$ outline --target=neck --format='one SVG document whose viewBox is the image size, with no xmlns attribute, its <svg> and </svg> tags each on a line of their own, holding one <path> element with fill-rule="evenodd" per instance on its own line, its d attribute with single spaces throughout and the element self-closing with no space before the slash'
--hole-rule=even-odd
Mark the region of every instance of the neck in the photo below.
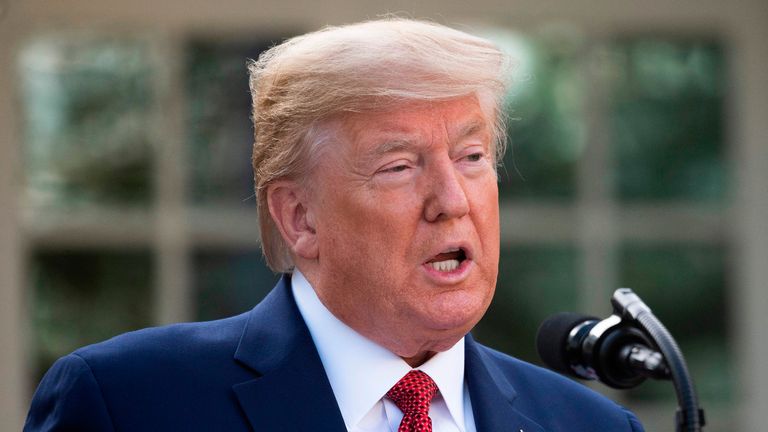
<svg viewBox="0 0 768 432">
<path fill-rule="evenodd" d="M 415 368 L 423 364 L 431 358 L 437 353 L 433 351 L 426 351 L 415 356 L 409 357 L 401 357 L 407 364 L 413 368 Z"/>
</svg>

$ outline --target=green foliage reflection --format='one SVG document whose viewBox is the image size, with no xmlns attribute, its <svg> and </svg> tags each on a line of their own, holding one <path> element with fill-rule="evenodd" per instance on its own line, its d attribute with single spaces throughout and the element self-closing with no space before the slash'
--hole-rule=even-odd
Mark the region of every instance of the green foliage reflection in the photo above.
<svg viewBox="0 0 768 432">
<path fill-rule="evenodd" d="M 726 340 L 729 321 L 729 310 L 726 299 L 724 250 L 719 246 L 689 245 L 654 245 L 626 244 L 620 254 L 620 276 L 622 285 L 632 287 L 644 300 L 675 337 L 683 351 L 697 385 L 700 397 L 707 401 L 728 401 L 732 396 L 733 388 L 729 346 Z M 630 393 L 634 399 L 674 399 L 674 393 L 670 384 L 662 382 L 647 382 Z"/>
<path fill-rule="evenodd" d="M 491 306 L 483 319 L 473 331 L 478 340 L 500 350 L 530 362 L 540 363 L 535 350 L 535 337 L 539 324 L 548 316 L 560 311 L 576 310 L 578 301 L 578 269 L 577 254 L 575 248 L 568 246 L 531 246 L 504 247 L 501 254 L 499 275 L 496 292 Z"/>
<path fill-rule="evenodd" d="M 617 161 L 617 195 L 622 200 L 676 199 L 706 201 L 719 201 L 724 198 L 727 187 L 724 158 L 724 125 L 725 59 L 721 48 L 716 42 L 700 41 L 671 41 L 638 38 L 614 43 L 613 47 L 619 76 L 615 84 L 611 121 Z"/>
<path fill-rule="evenodd" d="M 195 273 L 193 281 L 197 307 L 196 320 L 210 320 L 235 315 L 251 309 L 273 288 L 279 277 L 269 270 L 259 250 L 243 252 L 219 252 L 206 250 L 194 254 L 193 259 Z"/>
<path fill-rule="evenodd" d="M 501 175 L 500 193 L 503 198 L 572 199 L 575 194 L 575 167 L 583 149 L 583 126 L 581 108 L 583 95 L 578 63 L 579 45 L 572 40 L 566 40 L 564 36 L 554 37 L 541 36 L 536 38 L 517 38 L 506 43 L 517 48 L 512 54 L 518 64 L 512 86 L 508 104 L 508 125 L 509 145 Z"/>
<path fill-rule="evenodd" d="M 78 252 L 60 251 L 38 251 L 32 258 L 30 281 L 34 290 L 32 316 L 34 338 L 36 378 L 40 377 L 56 359 L 82 346 L 101 341 L 127 331 L 145 327 L 151 324 L 151 292 L 153 267 L 151 256 L 145 252 L 117 252 L 95 251 Z"/>
<path fill-rule="evenodd" d="M 151 120 L 153 101 L 152 82 L 153 74 L 147 46 L 139 42 L 123 39 L 43 38 L 25 47 L 20 62 L 20 74 L 23 105 L 24 133 L 28 198 L 36 205 L 68 206 L 83 203 L 118 204 L 147 204 L 151 196 L 152 147 L 153 133 Z"/>
</svg>

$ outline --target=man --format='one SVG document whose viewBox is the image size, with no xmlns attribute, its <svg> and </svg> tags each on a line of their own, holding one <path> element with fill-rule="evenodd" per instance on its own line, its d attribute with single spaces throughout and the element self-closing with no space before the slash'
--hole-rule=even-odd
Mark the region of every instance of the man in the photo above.
<svg viewBox="0 0 768 432">
<path fill-rule="evenodd" d="M 267 298 L 249 313 L 216 322 L 184 324 L 130 333 L 74 352 L 55 363 L 36 391 L 25 429 L 29 430 L 424 431 L 642 431 L 635 416 L 578 384 L 480 345 L 467 334 L 485 313 L 494 293 L 499 255 L 499 223 L 496 168 L 504 144 L 501 103 L 504 92 L 504 58 L 492 43 L 433 23 L 394 19 L 330 28 L 289 40 L 265 53 L 250 68 L 256 132 L 253 157 L 263 249 L 270 268 L 285 275 Z"/>
</svg>

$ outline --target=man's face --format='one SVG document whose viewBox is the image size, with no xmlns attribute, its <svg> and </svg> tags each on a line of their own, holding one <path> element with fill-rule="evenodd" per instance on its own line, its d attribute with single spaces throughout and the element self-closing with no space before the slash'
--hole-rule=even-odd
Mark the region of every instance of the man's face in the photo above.
<svg viewBox="0 0 768 432">
<path fill-rule="evenodd" d="M 351 114 L 341 122 L 338 138 L 324 149 L 313 177 L 308 207 L 314 221 L 319 251 L 317 270 L 309 280 L 314 284 L 323 303 L 340 319 L 365 336 L 403 357 L 417 356 L 429 351 L 442 351 L 453 345 L 479 321 L 492 299 L 498 270 L 499 246 L 498 194 L 491 137 L 491 127 L 474 96 L 441 102 L 404 104 L 393 111 Z"/>
</svg>

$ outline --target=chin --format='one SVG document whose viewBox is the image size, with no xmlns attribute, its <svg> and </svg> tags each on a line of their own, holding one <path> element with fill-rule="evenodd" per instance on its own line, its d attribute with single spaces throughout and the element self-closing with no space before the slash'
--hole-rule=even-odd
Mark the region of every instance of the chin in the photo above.
<svg viewBox="0 0 768 432">
<path fill-rule="evenodd" d="M 483 313 L 476 311 L 470 313 L 466 310 L 459 310 L 451 313 L 444 310 L 440 313 L 431 312 L 426 314 L 423 312 L 408 320 L 409 324 L 405 325 L 408 330 L 400 334 L 401 338 L 393 337 L 397 332 L 389 333 L 386 337 L 389 343 L 384 345 L 401 357 L 406 358 L 418 356 L 426 352 L 442 352 L 451 348 L 468 333 L 481 318 Z"/>
<path fill-rule="evenodd" d="M 473 314 L 468 316 L 463 314 L 455 314 L 453 315 L 444 315 L 438 319 L 434 318 L 426 318 L 422 320 L 420 325 L 423 330 L 420 335 L 415 332 L 411 333 L 411 341 L 415 343 L 416 351 L 422 352 L 427 351 L 440 352 L 445 351 L 451 348 L 469 332 L 481 318 L 482 314 Z"/>
<path fill-rule="evenodd" d="M 485 313 L 490 304 L 491 295 L 481 295 L 481 293 L 454 292 L 449 295 L 444 296 L 435 303 L 429 312 L 425 317 L 427 322 L 425 321 L 426 327 L 441 331 L 461 333 L 463 335 L 469 332 L 479 321 Z"/>
</svg>

